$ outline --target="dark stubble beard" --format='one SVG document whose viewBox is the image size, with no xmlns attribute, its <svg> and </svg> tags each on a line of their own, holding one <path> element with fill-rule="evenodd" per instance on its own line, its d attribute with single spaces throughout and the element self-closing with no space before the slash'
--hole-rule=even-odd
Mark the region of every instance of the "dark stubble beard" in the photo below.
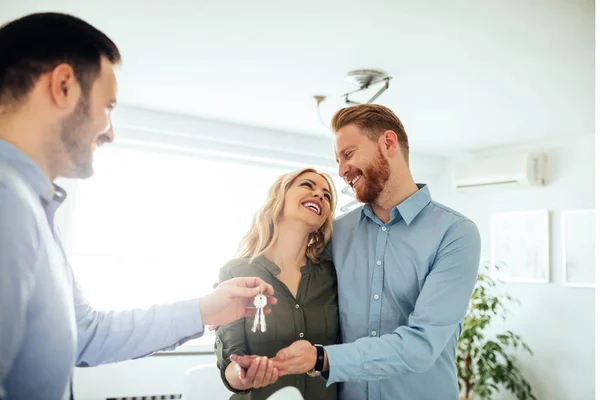
<svg viewBox="0 0 600 400">
<path fill-rule="evenodd" d="M 67 156 L 70 160 L 73 166 L 73 170 L 67 171 L 66 176 L 76 178 L 88 178 L 92 176 L 94 172 L 92 164 L 93 160 L 93 156 L 91 146 L 95 136 L 91 131 L 89 101 L 88 96 L 82 94 L 75 109 L 69 116 L 64 118 L 61 124 L 61 140 Z"/>
<path fill-rule="evenodd" d="M 385 187 L 390 177 L 391 172 L 389 162 L 384 157 L 380 148 L 378 151 L 375 160 L 362 171 L 363 175 L 361 180 L 363 180 L 362 187 L 356 191 L 356 198 L 359 202 L 371 204 L 375 202 Z"/>
</svg>

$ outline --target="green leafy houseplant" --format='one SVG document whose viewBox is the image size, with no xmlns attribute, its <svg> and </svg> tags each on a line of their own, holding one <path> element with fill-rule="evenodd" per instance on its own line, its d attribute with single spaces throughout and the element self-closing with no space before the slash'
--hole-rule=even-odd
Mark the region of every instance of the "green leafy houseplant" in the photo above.
<svg viewBox="0 0 600 400">
<path fill-rule="evenodd" d="M 528 382 L 515 364 L 515 353 L 520 347 L 532 355 L 531 350 L 518 335 L 508 330 L 490 338 L 484 334 L 486 329 L 494 317 L 506 318 L 505 303 L 517 301 L 507 294 L 498 294 L 496 288 L 497 284 L 489 275 L 490 266 L 485 266 L 479 274 L 469 308 L 463 324 L 463 331 L 458 341 L 457 354 L 457 361 L 459 385 L 463 398 L 474 398 L 480 400 L 487 400 L 502 387 L 513 393 L 518 400 L 525 400 L 536 399 Z"/>
</svg>

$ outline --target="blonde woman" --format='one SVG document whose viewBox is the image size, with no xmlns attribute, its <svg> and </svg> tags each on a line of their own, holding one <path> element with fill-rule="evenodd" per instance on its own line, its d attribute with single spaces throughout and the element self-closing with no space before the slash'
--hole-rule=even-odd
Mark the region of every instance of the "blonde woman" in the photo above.
<svg viewBox="0 0 600 400">
<path fill-rule="evenodd" d="M 266 202 L 255 216 L 252 226 L 240 245 L 240 257 L 229 262 L 220 270 L 220 282 L 234 277 L 257 276 L 273 286 L 278 303 L 266 317 L 266 332 L 252 332 L 254 318 L 250 317 L 217 329 L 215 347 L 222 378 L 226 387 L 235 393 L 230 399 L 264 399 L 282 387 L 291 386 L 297 387 L 306 399 L 337 399 L 337 385 L 326 388 L 324 379 L 304 375 L 280 376 L 270 359 L 275 357 L 277 352 L 299 339 L 307 340 L 314 344 L 326 345 L 338 343 L 339 330 L 336 275 L 332 263 L 323 257 L 323 251 L 332 234 L 335 205 L 335 189 L 330 177 L 311 168 L 307 168 L 281 176 L 270 188 Z M 258 355 L 250 367 L 243 368 L 231 359 L 236 355 Z"/>
</svg>

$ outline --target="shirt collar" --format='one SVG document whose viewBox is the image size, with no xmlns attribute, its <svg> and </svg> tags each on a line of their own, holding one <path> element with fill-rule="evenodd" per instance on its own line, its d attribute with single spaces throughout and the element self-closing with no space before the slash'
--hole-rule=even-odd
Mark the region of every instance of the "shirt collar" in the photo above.
<svg viewBox="0 0 600 400">
<path fill-rule="evenodd" d="M 393 208 L 390 213 L 390 222 L 394 223 L 401 217 L 406 223 L 408 226 L 415 218 L 431 201 L 431 195 L 426 184 L 417 184 L 418 191 Z M 367 204 L 362 208 L 360 217 L 358 223 L 366 216 L 375 221 L 376 216 L 370 204 Z"/>
<path fill-rule="evenodd" d="M 272 275 L 275 277 L 281 273 L 281 269 L 264 255 L 256 257 L 255 262 L 256 262 L 265 269 Z M 312 265 L 311 260 L 307 258 L 307 264 L 301 268 L 301 274 L 304 275 L 310 272 L 311 268 L 307 268 Z"/>
<path fill-rule="evenodd" d="M 0 162 L 5 162 L 22 176 L 26 182 L 46 204 L 54 200 L 62 203 L 66 197 L 66 193 L 64 189 L 52 183 L 44 174 L 37 164 L 21 150 L 4 140 L 0 139 Z"/>
</svg>

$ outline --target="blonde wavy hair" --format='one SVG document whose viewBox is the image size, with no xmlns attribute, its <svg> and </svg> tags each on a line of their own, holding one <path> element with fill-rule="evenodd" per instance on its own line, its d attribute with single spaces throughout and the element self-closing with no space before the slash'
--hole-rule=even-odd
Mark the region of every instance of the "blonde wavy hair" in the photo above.
<svg viewBox="0 0 600 400">
<path fill-rule="evenodd" d="M 323 262 L 320 256 L 332 234 L 336 201 L 336 193 L 333 181 L 329 175 L 319 172 L 312 168 L 305 168 L 282 175 L 269 189 L 267 200 L 254 216 L 252 226 L 242 240 L 240 244 L 238 253 L 240 257 L 250 257 L 250 262 L 269 251 L 278 238 L 279 234 L 278 218 L 282 215 L 285 203 L 285 195 L 298 177 L 305 173 L 311 172 L 320 175 L 328 182 L 331 194 L 330 211 L 324 224 L 315 232 L 310 233 L 306 252 L 306 256 L 315 264 Z"/>
</svg>

